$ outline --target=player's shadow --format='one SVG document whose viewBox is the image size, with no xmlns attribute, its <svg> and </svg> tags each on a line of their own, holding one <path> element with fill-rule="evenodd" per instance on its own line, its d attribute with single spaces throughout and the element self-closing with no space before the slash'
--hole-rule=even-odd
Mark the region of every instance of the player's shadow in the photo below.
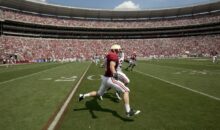
<svg viewBox="0 0 220 130">
<path fill-rule="evenodd" d="M 116 97 L 115 93 L 105 93 L 103 96 L 103 98 L 106 98 L 116 103 L 119 103 L 121 101 Z"/>
<path fill-rule="evenodd" d="M 90 113 L 92 118 L 94 119 L 99 118 L 95 115 L 94 111 L 98 111 L 112 113 L 112 115 L 126 122 L 130 122 L 134 120 L 133 119 L 129 119 L 121 116 L 115 111 L 107 108 L 102 108 L 97 101 L 98 100 L 100 99 L 97 98 L 93 98 L 92 100 L 86 101 L 85 106 L 85 108 L 74 109 L 72 110 L 77 111 L 88 110 Z"/>
</svg>

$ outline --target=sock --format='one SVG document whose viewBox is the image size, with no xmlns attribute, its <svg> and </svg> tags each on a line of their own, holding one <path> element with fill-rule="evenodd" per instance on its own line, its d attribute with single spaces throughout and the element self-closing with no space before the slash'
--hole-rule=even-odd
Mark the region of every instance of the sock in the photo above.
<svg viewBox="0 0 220 130">
<path fill-rule="evenodd" d="M 90 95 L 89 93 L 85 94 L 84 93 L 84 98 L 87 97 L 91 96 Z"/>
<path fill-rule="evenodd" d="M 130 112 L 130 105 L 129 104 L 125 104 L 125 106 L 126 112 Z"/>
</svg>

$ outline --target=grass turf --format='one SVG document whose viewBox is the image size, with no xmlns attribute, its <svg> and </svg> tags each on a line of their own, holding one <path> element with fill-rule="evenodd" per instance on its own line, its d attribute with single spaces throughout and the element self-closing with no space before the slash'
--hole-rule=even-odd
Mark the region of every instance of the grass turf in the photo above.
<svg viewBox="0 0 220 130">
<path fill-rule="evenodd" d="M 180 85 L 215 97 L 220 99 L 220 64 L 213 64 L 207 60 L 177 60 L 163 60 L 139 61 L 134 71 L 124 71 L 131 80 L 129 87 L 131 91 L 130 96 L 131 106 L 136 109 L 140 109 L 141 113 L 136 117 L 130 118 L 126 118 L 124 109 L 123 102 L 116 99 L 113 88 L 104 95 L 103 102 L 96 98 L 87 98 L 81 102 L 77 102 L 79 93 L 83 93 L 98 89 L 100 84 L 100 75 L 104 74 L 104 69 L 98 67 L 93 64 L 88 71 L 70 103 L 62 119 L 59 123 L 58 129 L 63 130 L 71 130 L 75 129 L 82 130 L 86 129 L 97 130 L 132 130 L 136 129 L 141 130 L 192 130 L 198 130 L 203 129 L 212 130 L 216 130 L 220 129 L 220 101 L 185 89 L 163 81 L 166 81 Z M 58 63 L 23 65 L 14 66 L 10 68 L 0 67 L 0 128 L 6 130 L 39 130 L 46 124 L 51 116 L 58 108 L 77 82 L 89 63 L 84 63 L 56 64 Z M 162 79 L 161 80 L 142 74 L 144 73 Z M 88 80 L 89 77 L 94 80 Z"/>
<path fill-rule="evenodd" d="M 10 78 L 8 77 L 1 80 L 4 82 L 0 82 L 0 100 L 1 98 L 0 107 L 0 128 L 6 130 L 37 130 L 41 129 L 47 122 L 50 117 L 57 109 L 70 91 L 75 85 L 77 81 L 80 77 L 89 63 L 82 63 L 64 64 L 60 64 L 48 63 L 46 64 L 20 65 L 9 68 L 1 68 L 5 72 L 0 73 L 2 77 L 10 75 Z M 72 78 L 72 76 L 77 76 L 77 78 L 75 77 Z"/>
<path fill-rule="evenodd" d="M 97 90 L 100 84 L 100 80 L 88 80 L 86 77 L 93 75 L 99 76 L 98 75 L 103 74 L 103 70 L 94 65 L 90 69 L 71 102 L 64 116 L 64 118 L 60 123 L 59 129 L 64 130 L 78 129 L 82 130 L 86 129 L 97 130 L 128 130 L 128 129 L 132 130 L 136 129 L 141 130 L 165 130 L 163 129 L 174 130 L 178 129 L 187 130 L 194 129 L 198 130 L 203 129 L 212 129 L 216 130 L 220 129 L 220 101 L 202 95 L 176 86 L 148 76 L 135 72 L 125 72 L 131 80 L 129 87 L 131 91 L 130 95 L 131 99 L 131 106 L 142 111 L 140 115 L 136 117 L 130 118 L 125 117 L 124 107 L 122 102 L 117 102 L 113 90 L 109 91 L 104 97 L 104 101 L 101 101 L 96 98 L 87 98 L 81 102 L 78 102 L 78 97 L 79 93 L 84 93 L 93 90 Z M 210 64 L 209 61 L 179 60 L 163 60 L 161 61 L 139 62 L 136 68 L 139 71 L 153 75 L 168 81 L 188 87 L 220 98 L 219 85 L 219 65 Z M 205 74 L 198 71 L 206 71 Z M 183 72 L 179 74 L 175 74 L 178 72 Z"/>
</svg>

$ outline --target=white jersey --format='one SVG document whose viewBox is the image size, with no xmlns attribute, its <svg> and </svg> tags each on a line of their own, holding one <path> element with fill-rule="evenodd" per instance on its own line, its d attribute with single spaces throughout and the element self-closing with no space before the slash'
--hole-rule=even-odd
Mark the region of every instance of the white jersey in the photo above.
<svg viewBox="0 0 220 130">
<path fill-rule="evenodd" d="M 124 58 L 125 56 L 123 52 L 121 52 L 120 54 L 119 52 L 118 58 L 119 56 L 118 60 L 119 58 L 119 64 L 116 70 L 117 70 L 117 72 L 119 76 L 119 80 L 125 84 L 126 85 L 130 82 L 129 78 L 126 76 L 127 75 L 123 73 L 121 67 L 122 69 L 122 63 L 124 62 Z"/>
<path fill-rule="evenodd" d="M 122 52 L 118 54 L 119 59 L 118 57 L 119 60 L 119 64 L 116 70 L 119 71 L 123 71 L 121 70 L 122 64 L 124 61 L 124 52 Z"/>
</svg>

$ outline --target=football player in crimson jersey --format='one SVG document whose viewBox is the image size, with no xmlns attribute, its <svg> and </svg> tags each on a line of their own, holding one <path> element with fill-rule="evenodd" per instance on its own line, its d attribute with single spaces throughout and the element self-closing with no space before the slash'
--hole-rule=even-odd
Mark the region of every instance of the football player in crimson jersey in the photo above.
<svg viewBox="0 0 220 130">
<path fill-rule="evenodd" d="M 137 57 L 136 52 L 133 52 L 133 53 L 130 58 L 129 62 L 129 66 L 124 70 L 129 70 L 130 67 L 132 72 L 133 69 L 136 65 L 136 55 Z"/>
<path fill-rule="evenodd" d="M 118 74 L 118 80 L 122 82 L 126 86 L 129 84 L 130 80 L 126 75 L 127 74 L 123 73 L 122 68 L 122 64 L 124 61 L 124 56 L 125 58 L 124 54 L 123 49 L 120 49 L 118 55 L 118 65 L 116 69 L 116 70 Z M 116 95 L 118 99 L 119 100 L 123 100 L 121 98 L 121 94 L 119 90 L 118 92 L 116 89 Z M 100 96 L 100 99 L 103 100 L 102 96 Z M 105 67 L 106 65 L 106 59 L 105 61 Z M 109 88 L 108 90 L 110 90 Z"/>
<path fill-rule="evenodd" d="M 212 57 L 212 61 L 213 63 L 217 63 L 217 55 L 218 55 L 217 51 L 213 50 L 211 53 Z"/>
<path fill-rule="evenodd" d="M 140 110 L 135 110 L 130 108 L 129 97 L 129 95 L 130 89 L 124 85 L 124 83 L 118 80 L 119 77 L 117 72 L 116 69 L 118 66 L 118 53 L 121 48 L 120 45 L 114 44 L 116 45 L 111 46 L 111 50 L 106 57 L 106 70 L 104 75 L 102 78 L 101 86 L 100 87 L 98 91 L 92 91 L 88 93 L 84 94 L 80 94 L 79 97 L 79 101 L 80 101 L 87 97 L 98 97 L 103 95 L 108 88 L 113 88 L 122 93 L 123 93 L 123 97 L 126 113 L 127 117 L 128 117 L 139 114 L 140 112 Z"/>
</svg>

